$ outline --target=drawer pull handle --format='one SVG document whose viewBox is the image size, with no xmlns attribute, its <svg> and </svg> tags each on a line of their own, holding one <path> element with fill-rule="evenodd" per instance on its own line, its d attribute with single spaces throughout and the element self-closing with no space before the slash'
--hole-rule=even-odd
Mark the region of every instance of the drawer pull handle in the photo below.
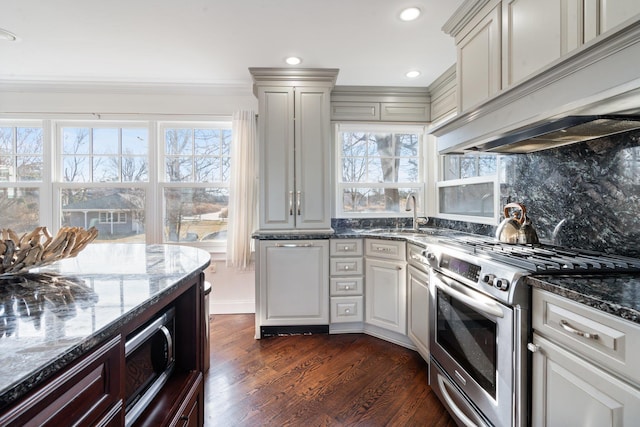
<svg viewBox="0 0 640 427">
<path fill-rule="evenodd" d="M 277 243 L 274 247 L 281 248 L 306 248 L 313 247 L 313 244 L 309 243 L 300 244 L 288 243 Z"/>
<path fill-rule="evenodd" d="M 349 270 L 349 266 L 344 266 L 344 270 L 347 271 Z"/>
<path fill-rule="evenodd" d="M 345 288 L 345 290 L 350 290 L 350 286 L 348 285 L 346 285 Z"/>
<path fill-rule="evenodd" d="M 350 309 L 345 309 L 345 313 L 348 313 L 346 314 L 350 313 Z"/>
<path fill-rule="evenodd" d="M 344 246 L 344 251 L 349 251 L 349 246 Z"/>
<path fill-rule="evenodd" d="M 560 326 L 568 332 L 585 338 L 588 339 L 597 340 L 598 338 L 598 334 L 585 332 L 574 328 L 569 325 L 567 321 L 563 320 L 560 320 Z"/>
<path fill-rule="evenodd" d="M 379 247 L 378 246 L 377 251 L 382 252 L 389 252 L 390 250 L 389 248 Z"/>
</svg>

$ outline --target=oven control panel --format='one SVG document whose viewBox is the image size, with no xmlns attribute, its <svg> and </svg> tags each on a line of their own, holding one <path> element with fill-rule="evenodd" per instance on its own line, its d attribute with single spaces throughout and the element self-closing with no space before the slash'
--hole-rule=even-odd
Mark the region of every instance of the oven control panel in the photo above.
<svg viewBox="0 0 640 427">
<path fill-rule="evenodd" d="M 444 254 L 443 253 L 440 264 L 440 267 L 446 269 L 463 277 L 474 282 L 478 282 L 480 274 L 481 267 L 472 263 Z"/>
</svg>

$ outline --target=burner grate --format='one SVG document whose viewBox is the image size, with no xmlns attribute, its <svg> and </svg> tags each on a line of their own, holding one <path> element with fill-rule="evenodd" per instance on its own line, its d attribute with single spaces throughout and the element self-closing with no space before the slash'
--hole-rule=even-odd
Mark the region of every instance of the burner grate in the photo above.
<svg viewBox="0 0 640 427">
<path fill-rule="evenodd" d="M 541 244 L 537 245 L 514 245 L 493 241 L 480 237 L 466 237 L 461 239 L 451 240 L 440 240 L 443 244 L 455 247 L 461 250 L 520 268 L 532 273 L 557 274 L 594 274 L 616 272 L 640 272 L 640 259 L 633 258 L 617 255 L 607 254 L 575 248 L 567 248 Z"/>
</svg>

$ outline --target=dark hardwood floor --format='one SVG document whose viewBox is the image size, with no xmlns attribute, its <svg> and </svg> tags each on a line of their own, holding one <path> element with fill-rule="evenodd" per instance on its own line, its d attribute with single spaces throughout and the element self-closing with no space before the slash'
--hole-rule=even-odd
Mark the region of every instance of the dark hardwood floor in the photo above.
<svg viewBox="0 0 640 427">
<path fill-rule="evenodd" d="M 254 340 L 254 314 L 212 315 L 210 336 L 211 360 L 210 370 L 205 377 L 205 426 L 456 426 L 427 383 L 427 365 L 418 353 L 364 334 L 320 335 L 279 337 Z"/>
</svg>

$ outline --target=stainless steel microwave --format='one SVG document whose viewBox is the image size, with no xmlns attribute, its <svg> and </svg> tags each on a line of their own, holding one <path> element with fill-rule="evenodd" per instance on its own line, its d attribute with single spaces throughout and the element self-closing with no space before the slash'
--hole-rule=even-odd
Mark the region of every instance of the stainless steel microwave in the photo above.
<svg viewBox="0 0 640 427">
<path fill-rule="evenodd" d="M 175 310 L 170 308 L 144 326 L 127 337 L 125 344 L 125 363 L 126 367 L 125 390 L 125 425 L 129 426 L 133 424 L 159 392 L 172 374 L 175 363 L 174 349 L 175 337 Z"/>
</svg>

